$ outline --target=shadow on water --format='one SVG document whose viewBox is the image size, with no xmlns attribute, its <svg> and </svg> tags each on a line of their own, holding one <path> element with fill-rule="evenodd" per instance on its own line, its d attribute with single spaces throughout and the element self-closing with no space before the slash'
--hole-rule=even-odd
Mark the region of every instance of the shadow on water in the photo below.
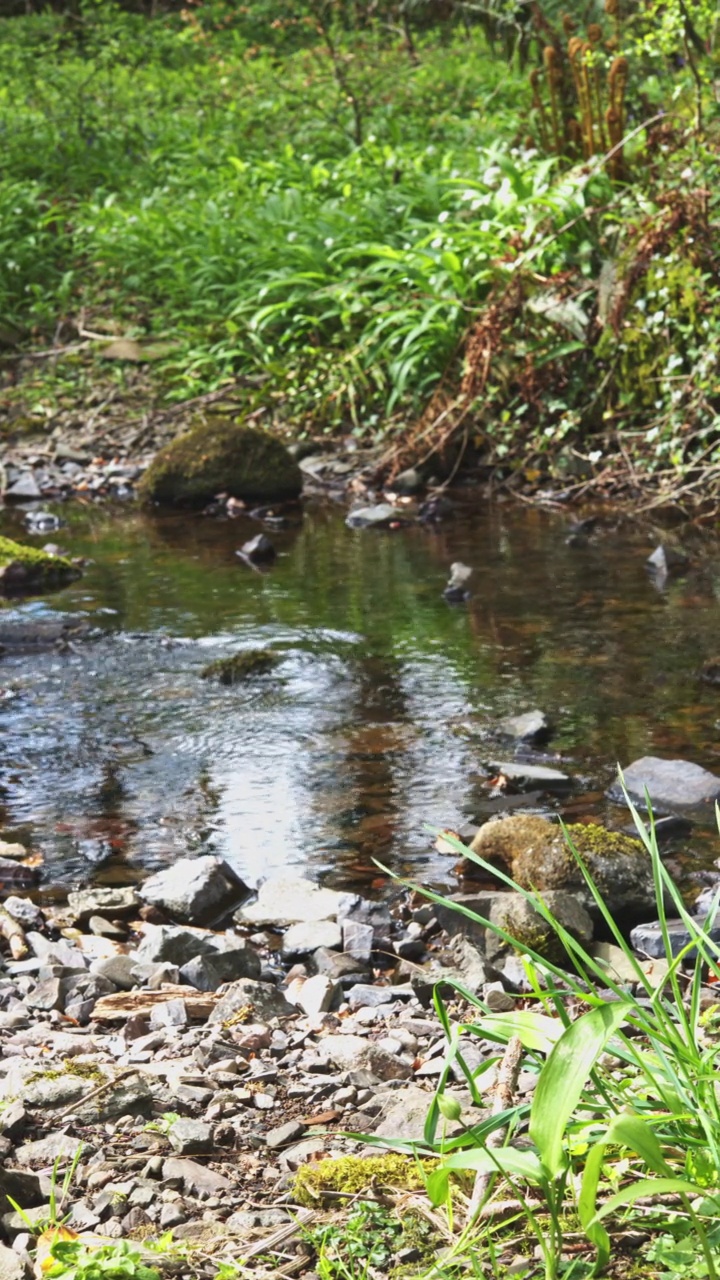
<svg viewBox="0 0 720 1280">
<path fill-rule="evenodd" d="M 66 523 L 56 538 L 70 553 L 91 558 L 84 579 L 46 600 L 4 605 L 0 623 L 76 614 L 100 629 L 99 637 L 65 651 L 9 652 L 0 661 L 0 835 L 21 835 L 43 852 L 48 884 L 134 879 L 192 849 L 221 851 L 250 882 L 285 867 L 307 868 L 328 884 L 369 888 L 383 880 L 372 859 L 437 884 L 450 881 L 452 860 L 435 853 L 425 824 L 456 826 L 487 811 L 489 766 L 499 753 L 485 731 L 498 716 L 541 706 L 557 728 L 546 753 L 579 781 L 564 812 L 619 824 L 627 819 L 602 798 L 616 766 L 645 754 L 686 757 L 720 772 L 720 694 L 697 678 L 700 667 L 718 651 L 720 561 L 715 543 L 703 546 L 684 575 L 659 589 L 647 575 L 648 529 L 608 524 L 585 546 L 570 546 L 562 517 L 511 507 L 475 508 L 469 500 L 456 519 L 438 527 L 379 533 L 348 530 L 341 509 L 309 503 L 297 523 L 271 535 L 279 554 L 272 571 L 261 575 L 239 561 L 234 551 L 259 528 L 248 520 L 211 520 L 195 515 L 149 517 L 132 510 L 57 508 Z M 199 678 L 205 664 L 243 647 L 273 647 L 283 658 L 275 672 L 229 688 Z M 474 567 L 471 600 L 459 609 L 441 597 L 449 564 L 459 558 Z M 688 856 L 705 864 L 716 855 L 714 834 L 708 829 L 694 832 Z M 23 533 L 22 514 L 5 512 L 0 526 L 7 535 Z"/>
</svg>

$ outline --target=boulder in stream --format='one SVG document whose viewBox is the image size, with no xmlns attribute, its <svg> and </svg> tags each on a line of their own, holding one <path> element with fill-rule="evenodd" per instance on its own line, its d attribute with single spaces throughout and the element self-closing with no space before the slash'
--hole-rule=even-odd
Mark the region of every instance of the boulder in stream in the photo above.
<svg viewBox="0 0 720 1280">
<path fill-rule="evenodd" d="M 491 864 L 505 867 L 519 887 L 543 893 L 553 890 L 561 890 L 572 894 L 593 915 L 597 909 L 581 870 L 558 826 L 545 819 L 529 815 L 512 815 L 484 823 L 470 847 Z M 641 841 L 618 832 L 612 832 L 595 824 L 572 824 L 567 828 L 570 838 L 611 912 L 623 920 L 655 908 L 655 891 L 650 857 Z"/>
<path fill-rule="evenodd" d="M 138 493 L 142 500 L 173 506 L 201 507 L 221 491 L 240 499 L 262 501 L 278 501 L 297 498 L 302 490 L 302 477 L 299 467 L 283 443 L 266 432 L 243 426 L 229 418 L 214 416 L 183 434 L 159 451 L 140 482 Z"/>
<path fill-rule="evenodd" d="M 16 542 L 5 537 L 0 537 L 0 594 L 15 595 L 61 587 L 81 576 L 80 569 L 67 558 Z"/>
<path fill-rule="evenodd" d="M 701 808 L 711 805 L 720 798 L 720 777 L 694 763 L 680 759 L 670 760 L 650 756 L 646 756 L 632 763 L 622 774 L 626 789 L 632 799 L 644 806 L 646 790 L 652 805 L 664 810 Z M 624 804 L 623 784 L 619 781 L 611 786 L 607 793 L 610 799 Z"/>
</svg>

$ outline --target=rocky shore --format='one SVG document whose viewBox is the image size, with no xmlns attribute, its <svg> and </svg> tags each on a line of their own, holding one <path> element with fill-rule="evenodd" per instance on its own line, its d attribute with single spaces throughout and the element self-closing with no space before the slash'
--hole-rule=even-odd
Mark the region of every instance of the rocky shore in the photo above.
<svg viewBox="0 0 720 1280">
<path fill-rule="evenodd" d="M 82 888 L 54 906 L 36 906 L 34 858 L 20 845 L 1 845 L 0 970 L 0 1192 L 3 1196 L 0 1277 L 21 1280 L 30 1272 L 31 1224 L 48 1222 L 59 1173 L 71 1165 L 72 1180 L 62 1209 L 69 1230 L 97 1245 L 126 1240 L 145 1250 L 162 1237 L 153 1265 L 171 1273 L 216 1276 L 220 1265 L 254 1257 L 280 1238 L 293 1275 L 313 1274 L 313 1250 L 306 1244 L 304 1223 L 393 1179 L 392 1161 L 377 1182 L 377 1150 L 349 1134 L 421 1143 L 433 1093 L 444 1070 L 468 1125 L 488 1113 L 472 1101 L 461 1068 L 445 1064 L 447 1042 L 432 999 L 437 987 L 458 1021 L 469 1015 L 468 994 L 486 1014 L 522 1007 L 530 991 L 523 960 L 523 942 L 556 963 L 568 962 L 563 949 L 524 895 L 488 877 L 487 866 L 505 867 L 521 884 L 533 881 L 556 916 L 623 983 L 635 980 L 621 950 L 596 937 L 599 917 L 572 877 L 558 826 L 543 818 L 518 813 L 485 823 L 473 840 L 464 865 L 481 877 L 476 887 L 467 879 L 452 905 L 397 887 L 385 901 L 330 890 L 294 874 L 266 881 L 253 894 L 226 862 L 212 855 L 181 860 L 135 887 Z M 636 944 L 651 982 L 662 983 L 668 967 L 652 946 L 653 889 L 649 858 L 638 840 L 596 827 L 573 829 L 593 875 L 605 880 L 612 906 L 633 904 Z M 498 1046 L 463 1031 L 458 1046 L 467 1070 L 477 1072 L 480 1098 L 491 1107 Z M 518 1094 L 531 1093 L 536 1077 L 526 1072 L 518 1081 Z"/>
</svg>

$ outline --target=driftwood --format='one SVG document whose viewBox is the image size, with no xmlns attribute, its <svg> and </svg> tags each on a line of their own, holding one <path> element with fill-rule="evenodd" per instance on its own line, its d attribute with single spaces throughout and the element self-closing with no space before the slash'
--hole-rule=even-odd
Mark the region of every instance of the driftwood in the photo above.
<svg viewBox="0 0 720 1280">
<path fill-rule="evenodd" d="M 167 983 L 157 990 L 141 990 L 115 993 L 100 998 L 94 1006 L 93 1019 L 102 1022 L 123 1020 L 136 1015 L 149 1015 L 158 1006 L 166 1003 L 171 1000 L 182 1000 L 185 1005 L 189 1019 L 201 1021 L 207 1020 L 219 998 L 215 993 L 199 992 L 187 986 Z"/>
</svg>

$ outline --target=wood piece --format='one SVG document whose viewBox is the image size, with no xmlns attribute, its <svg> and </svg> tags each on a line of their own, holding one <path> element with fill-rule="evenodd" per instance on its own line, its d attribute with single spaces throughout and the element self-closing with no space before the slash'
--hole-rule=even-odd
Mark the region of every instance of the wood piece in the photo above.
<svg viewBox="0 0 720 1280">
<path fill-rule="evenodd" d="M 514 1103 L 522 1057 L 522 1043 L 519 1037 L 513 1035 L 508 1042 L 498 1070 L 491 1110 L 491 1115 L 495 1116 L 511 1108 Z M 492 1179 L 496 1175 L 489 1173 L 477 1173 L 468 1209 L 467 1220 L 468 1224 L 472 1223 L 478 1215 Z M 506 1126 L 495 1130 L 489 1134 L 486 1143 L 486 1148 L 499 1149 L 503 1144 L 506 1132 Z"/>
<path fill-rule="evenodd" d="M 22 927 L 10 914 L 4 907 L 0 907 L 0 934 L 8 942 L 13 959 L 17 961 L 25 958 L 28 954 L 28 948 L 24 931 Z"/>
<path fill-rule="evenodd" d="M 100 998 L 96 1003 L 93 1010 L 93 1019 L 99 1021 L 119 1021 L 137 1015 L 143 1016 L 151 1014 L 156 1007 L 176 998 L 184 1001 L 190 1020 L 206 1021 L 220 997 L 216 993 L 200 992 L 188 986 L 167 983 L 156 990 L 142 990 L 114 993 Z"/>
</svg>

